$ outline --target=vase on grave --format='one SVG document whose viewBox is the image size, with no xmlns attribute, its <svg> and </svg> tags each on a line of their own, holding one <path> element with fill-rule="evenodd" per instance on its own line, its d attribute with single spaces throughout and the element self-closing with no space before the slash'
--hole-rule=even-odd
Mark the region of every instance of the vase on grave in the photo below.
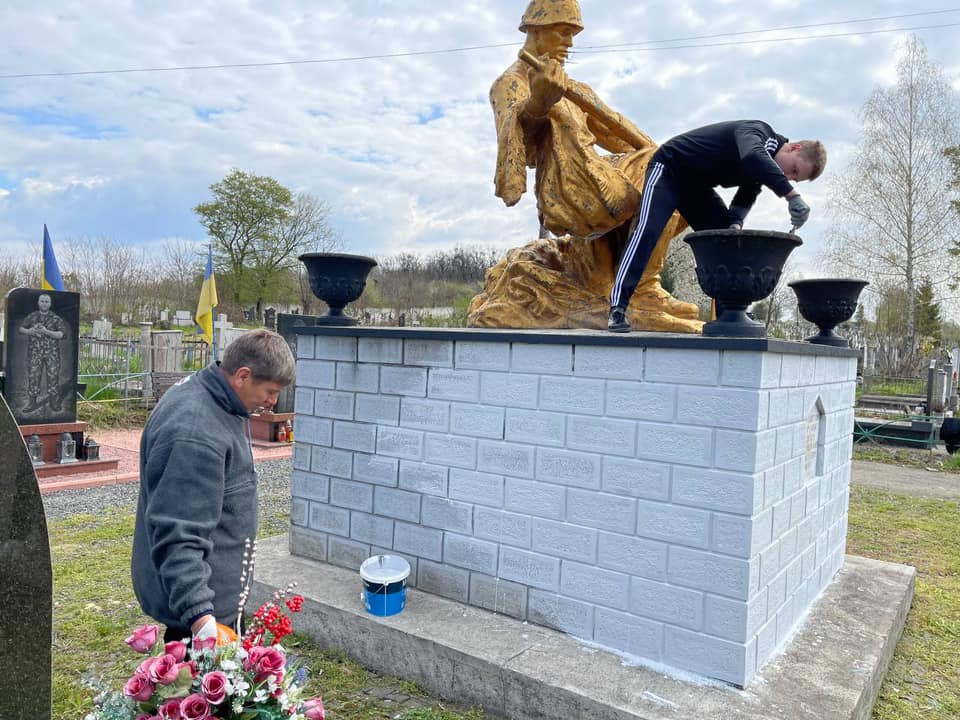
<svg viewBox="0 0 960 720">
<path fill-rule="evenodd" d="M 807 342 L 838 347 L 849 347 L 848 341 L 834 332 L 836 326 L 851 319 L 856 311 L 860 293 L 869 283 L 865 280 L 818 278 L 794 281 L 789 284 L 797 296 L 799 313 L 808 321 L 816 325 L 820 331 L 817 335 L 806 338 Z"/>
<path fill-rule="evenodd" d="M 305 253 L 298 258 L 306 268 L 311 289 L 314 294 L 328 305 L 328 313 L 316 319 L 316 325 L 335 325 L 350 326 L 356 324 L 356 320 L 345 314 L 343 308 L 348 304 L 358 299 L 362 295 L 369 272 L 378 264 L 375 259 L 365 256 L 336 253 Z"/>
<path fill-rule="evenodd" d="M 683 238 L 690 246 L 695 256 L 697 281 L 705 294 L 717 301 L 717 319 L 703 326 L 703 335 L 710 337 L 732 337 L 763 338 L 766 334 L 765 326 L 749 317 L 746 312 L 748 306 L 771 295 L 779 280 L 785 263 L 790 253 L 803 242 L 795 234 L 772 231 L 719 229 L 691 233 Z"/>
</svg>

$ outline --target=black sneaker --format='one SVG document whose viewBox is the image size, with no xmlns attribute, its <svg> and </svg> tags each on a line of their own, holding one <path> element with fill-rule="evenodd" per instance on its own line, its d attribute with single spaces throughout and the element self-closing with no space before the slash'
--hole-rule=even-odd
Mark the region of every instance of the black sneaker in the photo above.
<svg viewBox="0 0 960 720">
<path fill-rule="evenodd" d="M 631 331 L 631 327 L 626 318 L 624 309 L 617 307 L 611 308 L 608 320 L 608 329 L 610 332 L 627 333 Z"/>
</svg>

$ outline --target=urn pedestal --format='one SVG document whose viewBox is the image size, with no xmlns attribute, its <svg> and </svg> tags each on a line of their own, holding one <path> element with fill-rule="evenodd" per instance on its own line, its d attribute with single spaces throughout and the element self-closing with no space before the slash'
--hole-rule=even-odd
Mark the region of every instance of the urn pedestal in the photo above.
<svg viewBox="0 0 960 720">
<path fill-rule="evenodd" d="M 312 292 L 329 306 L 328 313 L 316 319 L 316 325 L 339 326 L 351 326 L 356 324 L 356 320 L 344 313 L 344 306 L 358 299 L 362 295 L 368 274 L 377 264 L 375 259 L 365 256 L 335 253 L 305 253 L 298 258 L 306 267 Z"/>
<path fill-rule="evenodd" d="M 790 253 L 803 242 L 800 238 L 790 233 L 770 231 L 721 229 L 694 232 L 684 238 L 694 252 L 698 283 L 707 295 L 717 301 L 717 318 L 703 327 L 703 335 L 709 337 L 763 338 L 766 334 L 765 326 L 746 315 L 748 305 L 770 296 L 780 278 L 784 264 Z"/>
<path fill-rule="evenodd" d="M 806 338 L 806 342 L 837 347 L 849 347 L 847 340 L 833 332 L 836 326 L 851 319 L 856 311 L 860 293 L 869 283 L 863 280 L 822 278 L 795 281 L 789 284 L 796 294 L 800 313 L 804 318 L 818 327 L 820 331 L 817 335 Z"/>
</svg>

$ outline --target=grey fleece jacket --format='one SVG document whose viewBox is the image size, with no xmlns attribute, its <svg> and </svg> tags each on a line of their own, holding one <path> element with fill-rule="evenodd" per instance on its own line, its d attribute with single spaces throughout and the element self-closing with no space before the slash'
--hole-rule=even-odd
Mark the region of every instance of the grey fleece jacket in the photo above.
<svg viewBox="0 0 960 720">
<path fill-rule="evenodd" d="M 245 539 L 255 540 L 258 526 L 257 484 L 249 435 L 249 415 L 217 366 L 211 365 L 166 392 L 151 414 L 140 440 L 140 487 L 131 564 L 134 592 L 145 613 L 168 627 L 187 629 L 198 616 L 212 612 L 219 622 L 232 626 L 236 619 Z"/>
</svg>

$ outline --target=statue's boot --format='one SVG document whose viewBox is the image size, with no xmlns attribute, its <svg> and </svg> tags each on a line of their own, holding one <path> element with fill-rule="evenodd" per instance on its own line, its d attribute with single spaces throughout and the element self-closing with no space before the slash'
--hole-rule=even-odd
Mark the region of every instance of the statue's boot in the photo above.
<svg viewBox="0 0 960 720">
<path fill-rule="evenodd" d="M 656 245 L 645 270 L 631 300 L 630 306 L 642 311 L 661 312 L 677 318 L 696 321 L 699 317 L 699 307 L 695 304 L 682 301 L 674 297 L 662 287 L 660 276 L 665 263 L 671 238 L 663 234 Z"/>
<path fill-rule="evenodd" d="M 627 319 L 633 331 L 640 331 L 697 334 L 701 334 L 704 323 L 698 320 L 680 318 L 662 311 L 650 310 L 645 310 L 641 308 L 630 307 L 627 314 Z"/>
</svg>

